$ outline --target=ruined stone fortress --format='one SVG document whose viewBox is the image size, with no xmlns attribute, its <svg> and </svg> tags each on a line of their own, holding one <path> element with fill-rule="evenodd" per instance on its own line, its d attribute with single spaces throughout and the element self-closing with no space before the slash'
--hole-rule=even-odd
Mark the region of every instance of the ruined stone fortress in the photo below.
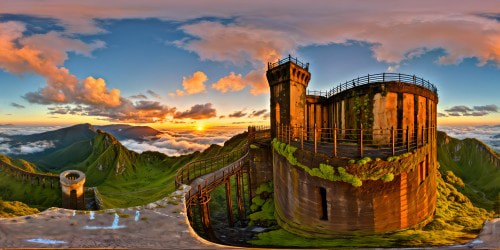
<svg viewBox="0 0 500 250">
<path fill-rule="evenodd" d="M 436 182 L 437 164 L 436 145 L 437 89 L 427 81 L 413 75 L 389 73 L 364 76 L 342 84 L 326 92 L 306 91 L 311 77 L 309 65 L 290 57 L 268 64 L 267 78 L 270 86 L 271 122 L 272 153 L 272 175 L 277 219 L 281 227 L 296 234 L 313 237 L 326 237 L 347 233 L 374 233 L 395 231 L 424 225 L 432 219 L 436 209 Z M 256 166 L 264 168 L 264 163 Z"/>
</svg>

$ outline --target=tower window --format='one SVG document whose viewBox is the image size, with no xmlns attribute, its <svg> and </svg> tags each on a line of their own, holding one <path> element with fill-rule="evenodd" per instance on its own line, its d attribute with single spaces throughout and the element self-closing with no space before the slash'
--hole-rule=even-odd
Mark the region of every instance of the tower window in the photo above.
<svg viewBox="0 0 500 250">
<path fill-rule="evenodd" d="M 327 200 L 326 197 L 326 189 L 322 187 L 320 187 L 319 190 L 319 192 L 321 200 L 321 215 L 320 219 L 325 221 L 328 220 Z"/>
</svg>

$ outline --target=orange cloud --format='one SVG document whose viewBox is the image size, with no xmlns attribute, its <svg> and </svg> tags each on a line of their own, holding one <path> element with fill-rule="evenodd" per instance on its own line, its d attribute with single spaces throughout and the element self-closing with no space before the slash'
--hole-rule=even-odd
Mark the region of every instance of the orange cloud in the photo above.
<svg viewBox="0 0 500 250">
<path fill-rule="evenodd" d="M 101 78 L 97 79 L 90 77 L 82 81 L 80 81 L 64 67 L 61 66 L 67 58 L 67 50 L 89 56 L 93 50 L 104 46 L 102 42 L 98 41 L 91 44 L 87 44 L 77 40 L 66 37 L 63 33 L 51 32 L 24 37 L 23 33 L 26 29 L 25 25 L 17 22 L 5 22 L 0 24 L 0 48 L 2 48 L 0 55 L 0 67 L 8 71 L 16 74 L 33 73 L 43 76 L 46 80 L 47 85 L 35 92 L 27 93 L 24 97 L 28 102 L 41 104 L 70 103 L 95 105 L 116 106 L 120 105 L 120 91 L 117 89 L 107 90 L 105 81 Z"/>
<path fill-rule="evenodd" d="M 212 118 L 217 116 L 215 108 L 213 108 L 211 103 L 207 103 L 205 104 L 198 104 L 191 107 L 190 109 L 183 112 L 176 112 L 174 116 L 174 118 L 179 119 L 183 119 L 188 118 L 196 120 Z"/>
<path fill-rule="evenodd" d="M 208 79 L 207 75 L 204 73 L 200 71 L 196 71 L 192 76 L 188 77 L 183 77 L 183 90 L 178 90 L 177 89 L 175 93 L 169 93 L 170 96 L 180 96 L 197 94 L 205 91 L 206 90 L 205 83 Z"/>
<path fill-rule="evenodd" d="M 246 87 L 246 85 L 243 80 L 241 74 L 236 75 L 234 72 L 231 72 L 230 75 L 224 77 L 219 79 L 216 83 L 212 84 L 212 88 L 213 88 L 223 93 L 225 93 L 229 91 L 234 92 L 240 91 Z"/>
<path fill-rule="evenodd" d="M 96 104 L 102 104 L 107 106 L 114 107 L 121 105 L 120 96 L 120 90 L 117 89 L 113 89 L 110 91 L 107 90 L 105 81 L 101 78 L 96 79 L 92 77 L 88 77 L 83 81 L 83 85 L 81 91 L 81 95 L 77 95 L 83 100 L 81 101 L 85 103 Z"/>
</svg>

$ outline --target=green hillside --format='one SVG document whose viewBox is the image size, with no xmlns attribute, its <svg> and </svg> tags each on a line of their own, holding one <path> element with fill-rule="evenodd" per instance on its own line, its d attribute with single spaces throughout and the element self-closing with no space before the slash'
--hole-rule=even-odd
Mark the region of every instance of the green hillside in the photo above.
<svg viewBox="0 0 500 250">
<path fill-rule="evenodd" d="M 446 175 L 446 171 L 452 171 L 454 175 L 460 177 L 463 181 L 464 185 L 458 184 L 454 184 L 455 187 L 470 198 L 474 205 L 490 210 L 493 209 L 494 202 L 497 196 L 500 192 L 500 167 L 495 165 L 490 160 L 492 156 L 497 154 L 482 142 L 475 139 L 467 139 L 461 140 L 450 137 L 443 132 L 438 132 L 438 160 L 440 164 L 440 172 Z"/>
<path fill-rule="evenodd" d="M 31 172 L 41 172 L 40 165 L 56 174 L 68 169 L 80 170 L 86 174 L 86 187 L 97 187 L 103 201 L 104 208 L 127 207 L 141 205 L 158 200 L 174 191 L 175 174 L 177 170 L 191 161 L 212 157 L 229 152 L 236 148 L 244 145 L 247 137 L 245 133 L 238 135 L 225 142 L 224 147 L 213 145 L 203 151 L 177 157 L 170 157 L 158 152 L 145 152 L 139 154 L 126 148 L 111 134 L 98 130 L 94 132 L 94 136 L 87 140 L 79 140 L 86 137 L 90 127 L 81 125 L 61 130 L 66 135 L 76 127 L 85 133 L 85 137 L 72 136 L 76 141 L 72 143 L 66 140 L 67 146 L 39 156 L 36 160 L 37 164 L 22 160 L 0 155 L 0 160 L 17 166 Z M 36 208 L 43 209 L 53 206 L 60 206 L 60 189 L 43 189 L 37 186 L 26 185 L 5 175 L 0 170 L 0 196 L 7 200 L 18 200 Z M 46 132 L 50 135 L 61 138 L 53 133 Z M 38 139 L 47 137 L 36 135 Z"/>
<path fill-rule="evenodd" d="M 230 152 L 236 148 L 243 146 L 246 142 L 247 135 L 244 133 L 233 137 L 225 143 L 223 147 L 216 145 L 212 145 L 202 152 L 196 152 L 192 154 L 175 157 L 169 157 L 163 154 L 156 152 L 144 152 L 136 156 L 133 166 L 133 174 L 126 174 L 122 175 L 112 174 L 101 184 L 97 186 L 102 196 L 105 208 L 118 207 L 126 207 L 140 205 L 155 201 L 172 193 L 175 189 L 175 176 L 179 168 L 185 165 L 189 162 L 207 158 Z"/>
<path fill-rule="evenodd" d="M 38 213 L 39 211 L 38 209 L 29 207 L 29 206 L 21 202 L 17 201 L 9 202 L 5 201 L 4 202 L 0 196 L 0 218 L 2 217 L 4 218 L 20 216 L 28 215 Z"/>
</svg>

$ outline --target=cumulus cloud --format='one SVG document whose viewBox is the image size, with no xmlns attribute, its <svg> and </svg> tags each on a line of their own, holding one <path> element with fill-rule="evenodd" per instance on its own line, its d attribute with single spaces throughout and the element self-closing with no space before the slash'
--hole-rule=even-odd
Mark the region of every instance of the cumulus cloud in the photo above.
<svg viewBox="0 0 500 250">
<path fill-rule="evenodd" d="M 244 3 L 226 0 L 193 4 L 189 1 L 178 2 L 146 0 L 142 1 L 122 0 L 118 6 L 101 1 L 72 2 L 55 0 L 48 9 L 45 2 L 28 0 L 20 2 L 3 1 L 0 13 L 54 18 L 65 32 L 50 32 L 31 38 L 25 37 L 23 24 L 12 22 L 2 23 L 0 38 L 0 47 L 5 50 L 0 54 L 0 68 L 16 74 L 34 73 L 45 77 L 48 85 L 36 92 L 29 93 L 24 97 L 32 102 L 44 104 L 57 103 L 78 103 L 93 105 L 93 100 L 77 98 L 80 81 L 62 65 L 69 52 L 90 56 L 93 50 L 104 47 L 104 42 L 83 42 L 75 38 L 75 34 L 96 34 L 104 31 L 97 20 L 135 18 L 155 18 L 178 21 L 181 25 L 180 29 L 188 36 L 173 42 L 179 47 L 195 53 L 203 60 L 226 62 L 243 66 L 250 65 L 252 71 L 243 73 L 235 72 L 235 76 L 242 75 L 236 89 L 244 85 L 255 95 L 269 92 L 265 78 L 266 64 L 302 47 L 314 45 L 343 44 L 358 41 L 369 44 L 375 59 L 388 64 L 393 71 L 403 62 L 437 49 L 445 53 L 436 62 L 445 64 L 459 63 L 466 58 L 476 58 L 481 66 L 488 62 L 500 65 L 500 23 L 497 18 L 500 8 L 497 1 L 483 1 L 479 4 L 467 0 L 421 1 L 416 2 L 375 0 L 359 5 L 353 5 L 347 1 L 324 1 L 314 4 L 304 1 L 290 1 L 285 5 L 279 2 L 259 1 Z M 186 89 L 178 89 L 172 96 L 189 94 Z M 218 85 L 221 90 L 237 91 L 222 83 Z M 113 90 L 106 90 L 104 94 L 112 95 Z M 205 21 L 207 16 L 216 18 Z M 489 110 L 473 110 L 479 112 Z"/>
<path fill-rule="evenodd" d="M 24 106 L 13 102 L 12 101 L 11 106 L 16 108 L 23 109 L 26 107 Z"/>
<path fill-rule="evenodd" d="M 175 93 L 169 93 L 170 96 L 180 96 L 197 94 L 205 91 L 206 87 L 205 88 L 205 83 L 208 79 L 207 75 L 204 73 L 200 71 L 196 71 L 192 76 L 188 77 L 183 77 L 183 90 L 178 90 L 177 89 Z"/>
<path fill-rule="evenodd" d="M 230 75 L 224 77 L 219 79 L 216 83 L 212 84 L 212 88 L 213 88 L 223 93 L 225 93 L 229 91 L 231 92 L 235 92 L 243 90 L 246 86 L 246 83 L 243 81 L 241 73 L 237 75 L 233 72 L 231 72 Z"/>
<path fill-rule="evenodd" d="M 190 109 L 183 112 L 176 112 L 173 118 L 182 119 L 188 118 L 197 120 L 202 119 L 206 119 L 214 117 L 217 117 L 215 108 L 213 108 L 211 103 L 207 103 L 205 104 L 198 104 L 191 107 Z"/>
<path fill-rule="evenodd" d="M 246 116 L 248 114 L 242 110 L 243 111 L 236 111 L 233 113 L 228 115 L 228 117 L 233 118 L 241 118 Z"/>
<path fill-rule="evenodd" d="M 437 115 L 439 117 L 447 117 L 448 115 L 447 114 L 438 112 Z"/>
<path fill-rule="evenodd" d="M 83 81 L 79 81 L 69 70 L 62 66 L 67 58 L 67 53 L 71 52 L 88 56 L 93 50 L 104 47 L 103 41 L 96 41 L 92 43 L 85 43 L 79 40 L 69 37 L 63 33 L 51 31 L 45 34 L 36 34 L 29 36 L 25 36 L 26 27 L 24 23 L 8 21 L 0 23 L 0 46 L 3 50 L 0 54 L 0 67 L 10 73 L 19 74 L 35 73 L 45 78 L 47 84 L 37 91 L 28 93 L 23 97 L 28 101 L 32 103 L 46 104 L 59 103 L 77 103 L 94 104 L 96 103 L 114 106 L 119 98 L 119 90 L 113 89 L 108 91 L 105 86 L 105 82 L 101 79 L 88 78 Z"/>
<path fill-rule="evenodd" d="M 98 106 L 69 106 L 71 105 L 51 107 L 49 109 L 49 114 L 57 114 L 62 115 L 67 114 L 85 116 L 97 116 L 109 121 L 122 122 L 150 123 L 164 121 L 169 117 L 173 115 L 176 109 L 177 108 L 167 106 L 155 101 L 151 101 L 143 100 L 135 102 L 122 98 L 121 101 L 121 105 L 116 107 Z"/>
<path fill-rule="evenodd" d="M 82 99 L 82 102 L 88 104 L 101 104 L 106 106 L 113 107 L 119 106 L 121 102 L 120 97 L 120 90 L 116 89 L 113 89 L 109 91 L 106 87 L 105 81 L 101 78 L 96 79 L 92 77 L 88 77 L 83 81 L 83 85 L 80 93 L 77 99 Z"/>
</svg>

